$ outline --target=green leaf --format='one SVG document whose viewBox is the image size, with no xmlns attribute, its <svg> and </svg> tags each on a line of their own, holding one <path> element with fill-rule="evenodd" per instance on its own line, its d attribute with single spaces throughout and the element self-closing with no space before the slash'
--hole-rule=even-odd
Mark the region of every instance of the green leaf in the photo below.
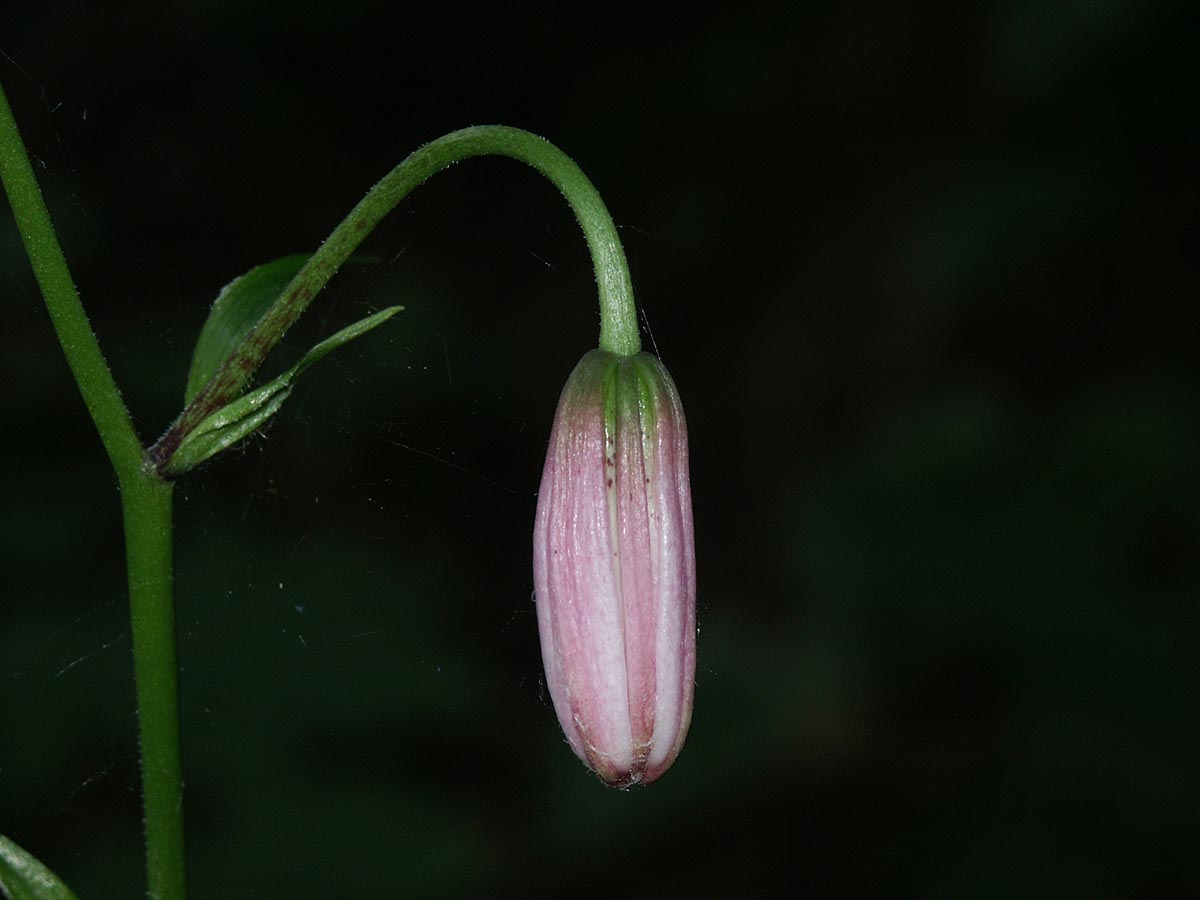
<svg viewBox="0 0 1200 900">
<path fill-rule="evenodd" d="M 0 889 L 9 900 L 77 900 L 76 896 L 58 877 L 24 849 L 6 837 L 0 834 Z"/>
<path fill-rule="evenodd" d="M 285 257 L 257 266 L 232 281 L 223 288 L 215 300 L 195 346 L 185 392 L 185 404 L 190 403 L 227 358 L 239 345 L 242 339 L 268 310 L 309 258 L 309 254 L 298 254 Z"/>
<path fill-rule="evenodd" d="M 373 329 L 404 308 L 398 305 L 380 311 L 342 329 L 317 344 L 295 365 L 268 383 L 253 389 L 206 418 L 184 438 L 166 468 L 168 474 L 176 475 L 185 472 L 238 442 L 263 426 L 280 408 L 290 393 L 295 380 L 312 365 L 336 349 Z"/>
</svg>

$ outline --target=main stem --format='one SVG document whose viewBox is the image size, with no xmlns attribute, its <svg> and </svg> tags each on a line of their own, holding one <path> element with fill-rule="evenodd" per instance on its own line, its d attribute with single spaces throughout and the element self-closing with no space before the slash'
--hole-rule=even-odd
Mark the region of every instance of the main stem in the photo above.
<svg viewBox="0 0 1200 900">
<path fill-rule="evenodd" d="M 235 353 L 231 355 L 170 428 L 149 451 L 151 463 L 168 477 L 174 474 L 169 461 L 184 437 L 206 418 L 239 395 L 270 348 L 274 346 L 371 230 L 415 188 L 434 174 L 459 161 L 482 155 L 502 155 L 527 163 L 550 180 L 569 203 L 585 235 L 593 263 L 598 290 L 601 322 L 599 348 L 622 355 L 636 355 L 641 346 L 629 269 L 615 225 L 596 189 L 580 168 L 556 146 L 529 132 L 505 126 L 476 126 L 447 134 L 415 151 L 373 187 L 314 254 L 286 288 L 277 303 L 258 322 Z"/>
<path fill-rule="evenodd" d="M 155 900 L 184 900 L 186 892 L 183 843 L 182 782 L 172 563 L 172 486 L 144 465 L 144 450 L 85 313 L 5 95 L 0 86 L 0 176 L 63 352 L 119 480 L 124 521 L 143 780 L 148 895 Z"/>
<path fill-rule="evenodd" d="M 172 533 L 172 484 L 151 473 L 142 473 L 121 482 L 126 548 L 143 782 L 148 896 L 154 900 L 183 900 L 186 894 L 183 815 L 183 788 L 178 700 L 178 675 L 173 590 Z"/>
</svg>

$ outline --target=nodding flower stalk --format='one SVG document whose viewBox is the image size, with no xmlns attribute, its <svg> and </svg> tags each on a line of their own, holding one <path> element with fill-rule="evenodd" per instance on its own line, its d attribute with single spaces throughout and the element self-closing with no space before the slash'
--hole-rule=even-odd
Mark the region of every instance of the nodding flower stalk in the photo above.
<svg viewBox="0 0 1200 900">
<path fill-rule="evenodd" d="M 659 360 L 646 352 L 628 356 L 595 349 L 584 356 L 567 380 L 558 405 L 539 493 L 534 539 L 534 575 L 539 632 L 548 687 L 560 723 L 574 753 L 605 782 L 618 788 L 657 780 L 671 766 L 682 746 L 691 720 L 696 652 L 695 564 L 686 425 L 676 386 Z"/>
</svg>

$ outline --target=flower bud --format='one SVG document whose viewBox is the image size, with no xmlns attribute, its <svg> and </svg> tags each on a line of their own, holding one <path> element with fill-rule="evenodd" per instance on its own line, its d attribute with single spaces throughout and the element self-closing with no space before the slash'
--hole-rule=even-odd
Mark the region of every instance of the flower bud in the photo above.
<svg viewBox="0 0 1200 900">
<path fill-rule="evenodd" d="M 647 353 L 626 357 L 595 349 L 584 356 L 568 379 L 558 404 L 539 493 L 534 539 L 534 582 L 540 639 L 548 689 L 564 733 L 576 755 L 608 784 L 618 787 L 655 781 L 669 768 L 683 745 L 692 712 L 696 645 L 694 542 L 685 419 L 676 388 L 659 359 Z"/>
</svg>

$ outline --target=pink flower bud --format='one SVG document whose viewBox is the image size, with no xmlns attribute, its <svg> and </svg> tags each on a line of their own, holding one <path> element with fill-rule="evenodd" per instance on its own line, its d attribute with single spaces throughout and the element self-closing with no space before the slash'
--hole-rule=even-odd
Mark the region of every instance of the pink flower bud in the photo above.
<svg viewBox="0 0 1200 900">
<path fill-rule="evenodd" d="M 661 361 L 646 352 L 628 358 L 596 349 L 585 355 L 571 374 L 560 397 L 541 482 L 534 536 L 534 582 L 542 654 L 549 692 L 564 733 L 576 755 L 608 784 L 618 787 L 655 781 L 670 767 L 683 745 L 692 712 L 696 645 L 694 542 L 685 419 L 677 391 Z"/>
</svg>

